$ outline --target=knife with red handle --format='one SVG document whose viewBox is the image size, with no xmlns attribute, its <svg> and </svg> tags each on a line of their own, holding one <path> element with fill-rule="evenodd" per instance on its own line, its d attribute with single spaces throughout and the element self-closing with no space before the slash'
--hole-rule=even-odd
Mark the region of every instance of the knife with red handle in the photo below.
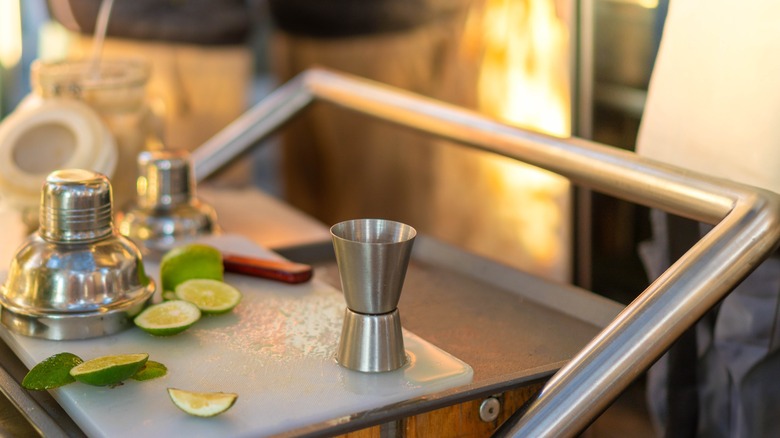
<svg viewBox="0 0 780 438">
<path fill-rule="evenodd" d="M 291 284 L 296 284 L 308 281 L 313 277 L 313 268 L 309 265 L 281 260 L 272 260 L 239 255 L 227 254 L 223 253 L 223 263 L 225 272 L 236 273 L 256 277 L 274 280 Z"/>
</svg>

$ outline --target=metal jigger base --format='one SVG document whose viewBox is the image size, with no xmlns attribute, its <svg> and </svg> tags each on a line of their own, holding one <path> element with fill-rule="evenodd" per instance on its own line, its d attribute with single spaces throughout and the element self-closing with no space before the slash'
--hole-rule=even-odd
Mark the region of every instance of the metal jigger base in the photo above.
<svg viewBox="0 0 780 438">
<path fill-rule="evenodd" d="M 400 315 L 397 309 L 385 314 L 373 315 L 358 313 L 346 308 L 340 341 L 336 357 L 337 363 L 349 369 L 364 372 L 384 372 L 396 370 L 405 365 L 407 360 L 402 335 Z"/>
</svg>

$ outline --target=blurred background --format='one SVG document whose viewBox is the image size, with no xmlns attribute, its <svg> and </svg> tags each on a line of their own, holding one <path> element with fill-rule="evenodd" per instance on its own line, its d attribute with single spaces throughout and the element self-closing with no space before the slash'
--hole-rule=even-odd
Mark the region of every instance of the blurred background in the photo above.
<svg viewBox="0 0 780 438">
<path fill-rule="evenodd" d="M 113 8 L 101 56 L 142 58 L 152 67 L 146 88 L 148 104 L 161 123 L 158 141 L 168 147 L 195 149 L 279 85 L 310 66 L 323 66 L 362 76 L 469 108 L 516 125 L 558 137 L 577 136 L 625 149 L 633 149 L 665 12 L 667 0 L 521 0 L 287 1 L 117 1 Z M 408 222 L 423 232 L 544 277 L 574 283 L 622 302 L 629 302 L 648 282 L 635 251 L 638 243 L 649 235 L 646 209 L 571 186 L 565 179 L 521 164 L 426 137 L 324 105 L 310 109 L 282 132 L 206 182 L 221 187 L 258 187 L 327 223 L 358 216 L 384 217 Z M 8 116 L 31 91 L 31 66 L 35 60 L 87 58 L 93 50 L 99 0 L 0 0 L 0 117 Z"/>
<path fill-rule="evenodd" d="M 514 125 L 558 137 L 576 136 L 627 150 L 634 148 L 668 0 L 336 0 L 324 2 L 301 0 L 189 0 L 118 0 L 113 5 L 104 42 L 99 46 L 94 38 L 101 0 L 0 0 L 0 119 L 7 122 L 28 95 L 36 94 L 32 72 L 35 62 L 90 58 L 97 48 L 102 59 L 139 59 L 151 68 L 144 84 L 145 104 L 154 120 L 152 134 L 143 138 L 144 147 L 197 148 L 281 84 L 311 66 L 322 66 L 364 77 L 474 110 Z M 328 224 L 357 217 L 381 217 L 409 223 L 422 232 L 497 261 L 556 281 L 572 283 L 623 303 L 629 303 L 649 282 L 637 254 L 637 245 L 650 236 L 648 209 L 570 185 L 565 179 L 536 168 L 408 131 L 324 104 L 315 104 L 282 130 L 203 183 L 218 190 L 260 189 Z M 629 393 L 628 408 L 597 435 L 628 429 L 634 435 L 646 429 L 630 422 L 644 410 L 640 392 Z M 135 163 L 120 159 L 119 168 L 134 169 Z M 629 422 L 622 430 L 616 423 Z"/>
</svg>

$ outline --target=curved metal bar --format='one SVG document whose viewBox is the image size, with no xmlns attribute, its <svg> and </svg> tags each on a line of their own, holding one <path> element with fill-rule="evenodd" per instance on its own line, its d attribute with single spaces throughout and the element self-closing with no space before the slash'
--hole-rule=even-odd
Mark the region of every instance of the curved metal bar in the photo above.
<svg viewBox="0 0 780 438">
<path fill-rule="evenodd" d="M 301 75 L 287 83 L 267 96 L 253 107 L 200 146 L 190 155 L 193 161 L 195 180 L 200 181 L 206 178 L 236 158 L 275 131 L 291 118 L 311 103 L 315 98 L 306 85 L 305 76 Z"/>
<path fill-rule="evenodd" d="M 284 85 L 193 153 L 196 178 L 202 180 L 242 152 L 277 129 L 287 120 L 315 100 L 329 102 L 361 113 L 473 147 L 535 165 L 569 178 L 572 182 L 627 200 L 717 225 L 668 270 L 656 280 L 607 327 L 549 381 L 540 395 L 523 414 L 514 416 L 499 430 L 501 435 L 530 436 L 572 436 L 584 429 L 639 375 L 659 357 L 680 334 L 725 296 L 777 247 L 780 237 L 780 196 L 771 192 L 687 171 L 640 157 L 635 154 L 576 138 L 560 139 L 515 128 L 470 111 L 363 79 L 320 69 L 311 69 Z"/>
</svg>

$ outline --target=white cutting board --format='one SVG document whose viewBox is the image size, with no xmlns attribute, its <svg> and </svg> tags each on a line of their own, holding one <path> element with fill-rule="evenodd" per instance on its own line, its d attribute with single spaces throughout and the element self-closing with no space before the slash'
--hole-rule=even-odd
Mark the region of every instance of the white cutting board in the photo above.
<svg viewBox="0 0 780 438">
<path fill-rule="evenodd" d="M 338 365 L 334 358 L 339 338 L 345 306 L 342 293 L 316 279 L 301 285 L 290 285 L 228 273 L 225 280 L 243 292 L 243 300 L 231 314 L 206 317 L 186 332 L 167 338 L 152 337 L 136 327 L 112 336 L 80 341 L 50 341 L 20 336 L 0 326 L 0 335 L 28 367 L 56 353 L 68 351 L 86 360 L 103 355 L 148 352 L 151 359 L 165 364 L 169 371 L 166 377 L 144 382 L 128 381 L 115 389 L 74 383 L 52 391 L 53 395 L 84 432 L 91 436 L 126 437 L 214 437 L 267 436 L 407 400 L 469 383 L 473 374 L 471 367 L 408 331 L 404 332 L 405 347 L 411 360 L 404 368 L 389 373 L 367 374 L 348 370 Z M 190 417 L 174 406 L 167 396 L 167 387 L 206 392 L 235 392 L 240 396 L 229 412 L 213 418 Z M 224 251 L 257 256 L 279 257 L 241 237 L 225 235 L 211 238 L 206 241 Z M 158 281 L 159 265 L 146 261 L 146 271 Z"/>
</svg>

